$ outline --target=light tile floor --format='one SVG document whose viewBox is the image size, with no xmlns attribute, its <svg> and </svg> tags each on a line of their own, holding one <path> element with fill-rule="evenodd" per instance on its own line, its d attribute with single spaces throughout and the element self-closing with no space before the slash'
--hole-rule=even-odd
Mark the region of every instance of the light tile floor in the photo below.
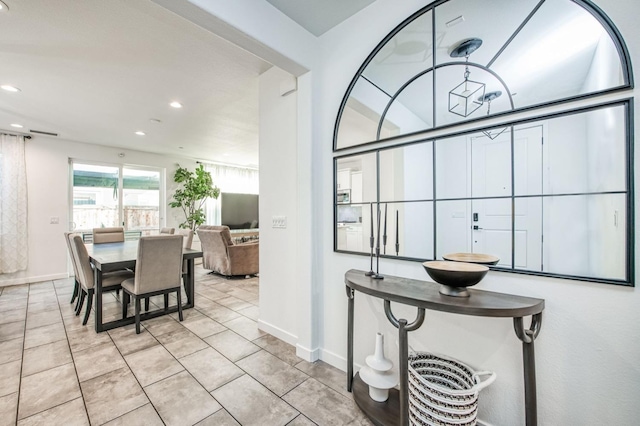
<svg viewBox="0 0 640 426">
<path fill-rule="evenodd" d="M 323 362 L 309 363 L 298 358 L 293 347 L 258 329 L 258 278 L 231 280 L 208 274 L 198 266 L 196 281 L 196 308 L 184 311 L 184 322 L 177 321 L 177 314 L 146 321 L 141 334 L 136 336 L 133 325 L 98 334 L 94 332 L 93 313 L 87 326 L 81 324 L 82 316 L 76 317 L 70 304 L 73 282 L 69 279 L 0 288 L 0 425 L 239 425 L 370 425 L 345 389 L 345 374 Z M 119 317 L 121 305 L 115 294 L 104 295 L 105 320 Z M 162 303 L 162 296 L 151 301 Z"/>
</svg>

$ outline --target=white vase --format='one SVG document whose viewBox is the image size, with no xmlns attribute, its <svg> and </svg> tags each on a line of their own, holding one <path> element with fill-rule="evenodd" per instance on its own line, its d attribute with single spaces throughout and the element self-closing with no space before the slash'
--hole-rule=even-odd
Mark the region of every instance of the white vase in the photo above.
<svg viewBox="0 0 640 426">
<path fill-rule="evenodd" d="M 385 358 L 384 353 L 384 335 L 377 333 L 376 338 L 375 350 L 373 355 L 368 355 L 365 361 L 367 365 L 363 366 L 360 370 L 360 377 L 369 387 L 369 395 L 374 401 L 383 402 L 387 400 L 389 389 L 395 386 L 398 382 L 398 377 L 396 373 L 391 371 L 393 364 L 389 359 Z"/>
</svg>

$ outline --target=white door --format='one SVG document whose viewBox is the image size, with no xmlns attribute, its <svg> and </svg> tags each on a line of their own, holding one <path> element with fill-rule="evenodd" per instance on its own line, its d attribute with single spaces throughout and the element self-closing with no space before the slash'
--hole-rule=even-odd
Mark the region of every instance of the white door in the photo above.
<svg viewBox="0 0 640 426">
<path fill-rule="evenodd" d="M 495 255 L 500 258 L 499 266 L 512 267 L 512 250 L 515 256 L 515 268 L 539 270 L 541 263 L 541 205 L 538 199 L 522 199 L 512 202 L 511 156 L 511 131 L 506 131 L 493 140 L 486 136 L 471 138 L 472 152 L 472 197 L 488 197 L 472 201 L 471 231 L 472 235 L 472 252 Z M 528 177 L 531 170 L 538 170 L 541 177 L 542 133 L 540 126 L 529 128 L 516 130 L 514 144 L 514 181 L 516 188 L 516 195 L 525 195 L 537 190 L 530 187 L 537 179 Z M 512 242 L 512 214 L 515 209 L 515 227 L 514 238 Z M 534 207 L 540 204 L 540 209 Z"/>
</svg>

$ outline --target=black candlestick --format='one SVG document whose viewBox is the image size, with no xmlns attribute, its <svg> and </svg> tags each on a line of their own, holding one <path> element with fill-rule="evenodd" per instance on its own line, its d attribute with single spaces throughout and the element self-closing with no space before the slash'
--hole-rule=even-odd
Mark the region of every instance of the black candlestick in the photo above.
<svg viewBox="0 0 640 426">
<path fill-rule="evenodd" d="M 396 211 L 396 239 L 395 244 L 396 256 L 400 255 L 399 254 L 399 213 L 397 209 Z"/>
<path fill-rule="evenodd" d="M 377 279 L 382 279 L 385 277 L 379 274 L 379 268 L 380 246 L 380 231 L 381 215 L 381 211 L 379 207 L 379 202 L 378 205 L 377 212 L 378 210 L 377 219 L 377 233 L 376 256 L 376 272 L 372 277 L 372 278 Z"/>
<path fill-rule="evenodd" d="M 384 224 L 383 243 L 383 254 L 387 255 L 386 254 L 387 234 L 387 208 L 388 204 L 386 202 L 385 204 Z"/>
<path fill-rule="evenodd" d="M 373 231 L 374 233 L 373 222 L 373 205 L 371 202 L 370 207 L 370 213 L 371 211 L 370 218 L 371 223 L 370 240 L 370 271 L 365 273 L 366 276 L 371 276 L 375 275 L 374 271 L 373 270 L 373 258 L 374 240 L 374 236 Z"/>
</svg>

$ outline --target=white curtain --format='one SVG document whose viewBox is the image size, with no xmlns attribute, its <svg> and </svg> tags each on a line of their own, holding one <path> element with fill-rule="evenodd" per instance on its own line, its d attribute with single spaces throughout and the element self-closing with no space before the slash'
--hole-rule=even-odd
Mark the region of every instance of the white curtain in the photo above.
<svg viewBox="0 0 640 426">
<path fill-rule="evenodd" d="M 259 174 L 258 170 L 223 165 L 209 164 L 205 164 L 205 170 L 210 171 L 214 185 L 220 188 L 220 192 L 254 194 L 259 194 Z M 206 225 L 221 225 L 220 197 L 217 199 L 208 199 L 205 205 Z"/>
<path fill-rule="evenodd" d="M 24 145 L 24 137 L 0 134 L 0 273 L 11 273 L 26 269 L 28 262 L 27 227 L 27 188 Z"/>
</svg>

